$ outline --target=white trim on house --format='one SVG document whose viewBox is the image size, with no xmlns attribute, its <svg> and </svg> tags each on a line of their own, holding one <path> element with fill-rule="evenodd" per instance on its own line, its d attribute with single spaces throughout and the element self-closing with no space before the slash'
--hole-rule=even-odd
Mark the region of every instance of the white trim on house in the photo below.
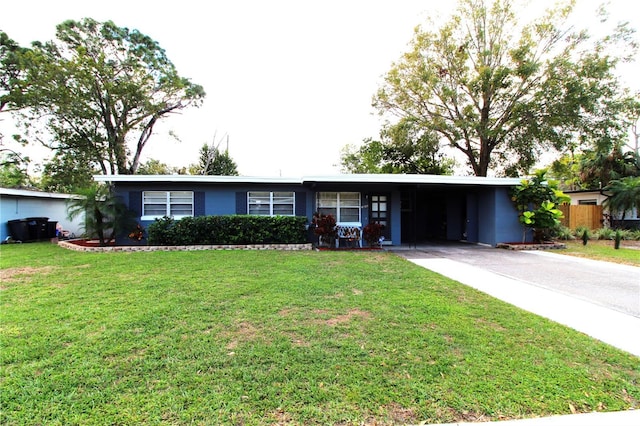
<svg viewBox="0 0 640 426">
<path fill-rule="evenodd" d="M 580 201 L 591 200 L 595 200 L 597 205 L 602 205 L 608 197 L 600 192 L 600 190 L 587 191 L 585 190 L 578 191 L 562 191 L 571 198 L 570 205 L 579 205 Z"/>
<path fill-rule="evenodd" d="M 444 184 L 467 185 L 508 186 L 517 186 L 522 182 L 522 178 L 508 178 L 465 176 L 431 175 L 405 174 L 341 174 L 333 175 L 289 177 L 231 176 L 174 175 L 94 175 L 94 180 L 98 182 L 165 183 L 245 183 L 291 184 L 316 183 L 381 183 L 404 184 Z"/>
<path fill-rule="evenodd" d="M 436 175 L 408 174 L 344 174 L 342 175 L 316 176 L 305 176 L 301 179 L 305 182 L 334 183 L 381 183 L 404 184 L 447 184 L 470 185 L 487 185 L 494 186 L 498 185 L 515 186 L 520 184 L 523 179 L 519 178 L 504 178 L 465 176 Z"/>
<path fill-rule="evenodd" d="M 174 175 L 94 175 L 93 178 L 96 182 L 116 182 L 149 183 L 269 183 L 292 184 L 301 184 L 302 180 L 298 178 L 268 177 L 232 176 Z"/>
<path fill-rule="evenodd" d="M 81 196 L 73 194 L 66 194 L 45 192 L 39 191 L 19 189 L 5 188 L 0 187 L 0 195 L 14 196 L 23 197 L 46 198 L 61 199 L 74 199 L 81 198 Z"/>
</svg>

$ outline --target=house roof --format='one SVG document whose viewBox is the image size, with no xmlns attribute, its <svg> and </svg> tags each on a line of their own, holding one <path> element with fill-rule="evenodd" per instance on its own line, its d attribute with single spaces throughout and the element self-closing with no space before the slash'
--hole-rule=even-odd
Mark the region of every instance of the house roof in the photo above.
<svg viewBox="0 0 640 426">
<path fill-rule="evenodd" d="M 78 195 L 70 194 L 66 194 L 46 192 L 32 190 L 22 189 L 4 188 L 0 187 L 0 195 L 23 197 L 43 198 L 64 199 L 71 199 L 78 198 Z"/>
<path fill-rule="evenodd" d="M 362 183 L 411 184 L 460 185 L 509 186 L 515 186 L 521 183 L 521 178 L 507 178 L 463 176 L 428 175 L 408 174 L 340 174 L 336 175 L 325 175 L 294 177 L 229 176 L 176 175 L 97 175 L 93 177 L 96 182 L 147 183 L 238 183 L 295 184 L 330 183 Z"/>
<path fill-rule="evenodd" d="M 231 176 L 187 175 L 173 174 L 171 175 L 93 175 L 94 180 L 98 182 L 116 182 L 139 183 L 268 183 L 291 184 L 299 184 L 303 181 L 299 178 L 273 177 L 247 176 Z"/>
</svg>

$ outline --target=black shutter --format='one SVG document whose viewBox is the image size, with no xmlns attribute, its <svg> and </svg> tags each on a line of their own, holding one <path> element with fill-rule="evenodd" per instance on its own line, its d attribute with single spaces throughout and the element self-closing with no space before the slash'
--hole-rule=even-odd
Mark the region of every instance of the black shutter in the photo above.
<svg viewBox="0 0 640 426">
<path fill-rule="evenodd" d="M 247 193 L 245 192 L 236 192 L 236 214 L 247 214 Z"/>
<path fill-rule="evenodd" d="M 298 216 L 305 216 L 307 215 L 306 210 L 306 193 L 304 192 L 295 192 L 295 215 Z"/>
<path fill-rule="evenodd" d="M 142 191 L 129 191 L 129 209 L 136 214 L 138 219 L 142 216 Z"/>
<path fill-rule="evenodd" d="M 203 216 L 206 214 L 205 209 L 205 192 L 199 191 L 198 192 L 194 192 L 194 216 Z"/>
</svg>

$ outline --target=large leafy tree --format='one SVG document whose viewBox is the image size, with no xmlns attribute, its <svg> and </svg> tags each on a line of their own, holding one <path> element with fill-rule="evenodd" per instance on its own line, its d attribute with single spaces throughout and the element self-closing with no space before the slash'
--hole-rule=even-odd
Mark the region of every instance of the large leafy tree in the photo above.
<svg viewBox="0 0 640 426">
<path fill-rule="evenodd" d="M 420 174 L 435 174 L 444 175 L 452 173 L 454 164 L 453 160 L 444 156 L 439 150 L 439 143 L 434 132 L 425 131 L 416 121 L 404 118 L 395 124 L 387 124 L 380 133 L 380 141 L 365 139 L 359 149 L 347 144 L 343 149 L 341 155 L 341 168 L 344 173 L 397 173 Z"/>
<path fill-rule="evenodd" d="M 180 174 L 184 174 L 184 170 L 180 168 L 173 167 L 156 159 L 150 159 L 141 164 L 137 171 L 137 174 L 148 175 L 159 175 Z"/>
<path fill-rule="evenodd" d="M 629 38 L 631 31 L 626 25 L 619 25 L 609 36 L 593 42 L 586 32 L 571 32 L 562 30 L 573 9 L 573 2 L 546 12 L 542 18 L 526 23 L 525 11 L 517 17 L 512 0 L 461 0 L 458 10 L 450 20 L 439 27 L 435 24 L 425 28 L 417 28 L 409 50 L 390 68 L 372 103 L 382 115 L 390 115 L 415 120 L 427 131 L 435 132 L 449 146 L 463 154 L 475 176 L 486 176 L 491 169 L 497 174 L 516 175 L 528 172 L 538 159 L 542 150 L 556 149 L 561 150 L 573 143 L 579 144 L 590 138 L 618 139 L 624 131 L 620 118 L 628 99 L 614 72 L 618 63 L 629 58 L 633 51 L 612 49 L 612 45 L 622 45 L 634 48 Z"/>
<path fill-rule="evenodd" d="M 627 126 L 629 130 L 629 135 L 622 138 L 615 139 L 603 137 L 588 141 L 579 149 L 572 149 L 555 160 L 550 166 L 550 170 L 554 177 L 560 180 L 564 188 L 573 189 L 588 189 L 595 190 L 608 186 L 610 182 L 628 177 L 640 176 L 640 152 L 638 144 L 639 137 L 638 132 L 638 123 L 640 123 L 640 103 L 636 100 L 629 103 Z"/>
<path fill-rule="evenodd" d="M 119 27 L 110 21 L 102 23 L 88 18 L 81 21 L 67 21 L 57 26 L 56 40 L 44 43 L 36 42 L 26 56 L 27 72 L 23 82 L 23 122 L 31 129 L 39 129 L 30 124 L 41 119 L 50 136 L 30 132 L 29 136 L 39 140 L 54 150 L 81 154 L 92 159 L 103 174 L 133 174 L 138 169 L 142 152 L 147 144 L 158 121 L 190 106 L 200 106 L 205 94 L 203 88 L 180 76 L 162 48 L 154 40 L 138 31 Z"/>
<path fill-rule="evenodd" d="M 24 68 L 23 59 L 28 50 L 21 47 L 4 32 L 0 30 L 0 112 L 16 107 L 19 103 L 21 90 L 21 79 L 24 73 Z"/>
<path fill-rule="evenodd" d="M 21 79 L 24 75 L 24 58 L 28 50 L 21 47 L 4 32 L 0 30 L 0 114 L 14 111 L 20 108 L 21 102 Z M 2 186 L 22 186 L 28 179 L 26 168 L 29 163 L 29 158 L 9 147 L 3 141 L 4 135 L 0 133 L 0 165 L 3 177 Z"/>
<path fill-rule="evenodd" d="M 46 191 L 64 193 L 75 193 L 93 185 L 93 175 L 98 174 L 99 172 L 95 163 L 87 156 L 85 152 L 75 152 L 69 151 L 63 152 L 57 151 L 52 159 L 45 163 L 43 169 L 39 187 Z"/>
<path fill-rule="evenodd" d="M 219 146 L 220 144 L 211 143 L 211 145 L 205 144 L 201 147 L 199 155 L 199 163 L 191 167 L 192 174 L 203 175 L 213 175 L 234 176 L 238 176 L 237 165 L 230 155 L 228 149 L 222 150 Z"/>
</svg>

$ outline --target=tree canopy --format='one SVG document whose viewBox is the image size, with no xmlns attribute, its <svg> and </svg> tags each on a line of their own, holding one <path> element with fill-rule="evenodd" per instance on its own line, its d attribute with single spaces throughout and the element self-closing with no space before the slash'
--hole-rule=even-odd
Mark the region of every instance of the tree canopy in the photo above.
<svg viewBox="0 0 640 426">
<path fill-rule="evenodd" d="M 409 119 L 402 119 L 398 123 L 385 126 L 381 132 L 379 141 L 367 138 L 359 148 L 349 145 L 344 147 L 341 154 L 341 171 L 348 173 L 396 173 L 419 174 L 436 174 L 443 175 L 452 174 L 454 164 L 453 160 L 444 156 L 439 150 L 439 143 L 434 132 L 425 131 L 416 122 Z"/>
<path fill-rule="evenodd" d="M 232 159 L 227 149 L 224 150 L 220 149 L 219 144 L 213 143 L 209 145 L 205 143 L 200 150 L 200 154 L 199 163 L 191 166 L 189 171 L 193 174 L 200 175 L 212 175 L 235 176 L 239 175 L 236 162 Z"/>
<path fill-rule="evenodd" d="M 28 130 L 28 136 L 59 152 L 74 153 L 90 160 L 104 174 L 134 174 L 139 167 L 141 153 L 150 139 L 156 122 L 172 114 L 191 106 L 200 106 L 205 94 L 202 87 L 181 76 L 158 43 L 137 30 L 119 27 L 110 21 L 101 23 L 87 17 L 80 21 L 68 20 L 57 26 L 56 40 L 45 42 L 34 42 L 32 48 L 24 53 L 22 59 L 25 73 L 22 79 L 20 93 L 12 98 L 21 108 L 21 121 Z M 48 134 L 39 133 L 44 128 Z"/>
<path fill-rule="evenodd" d="M 574 31 L 565 27 L 574 7 L 573 1 L 546 12 L 540 19 L 527 20 L 526 9 L 518 16 L 512 0 L 461 0 L 457 11 L 445 24 L 417 27 L 409 49 L 386 73 L 383 83 L 373 99 L 373 105 L 381 115 L 414 120 L 426 131 L 436 133 L 444 144 L 462 153 L 475 176 L 486 176 L 490 170 L 498 174 L 514 176 L 528 173 L 543 151 L 563 149 L 597 139 L 600 144 L 613 143 L 626 135 L 625 119 L 631 99 L 615 74 L 616 65 L 632 57 L 636 47 L 631 37 L 633 31 L 625 24 L 618 25 L 612 33 L 598 40 L 592 40 L 586 31 Z"/>
</svg>

